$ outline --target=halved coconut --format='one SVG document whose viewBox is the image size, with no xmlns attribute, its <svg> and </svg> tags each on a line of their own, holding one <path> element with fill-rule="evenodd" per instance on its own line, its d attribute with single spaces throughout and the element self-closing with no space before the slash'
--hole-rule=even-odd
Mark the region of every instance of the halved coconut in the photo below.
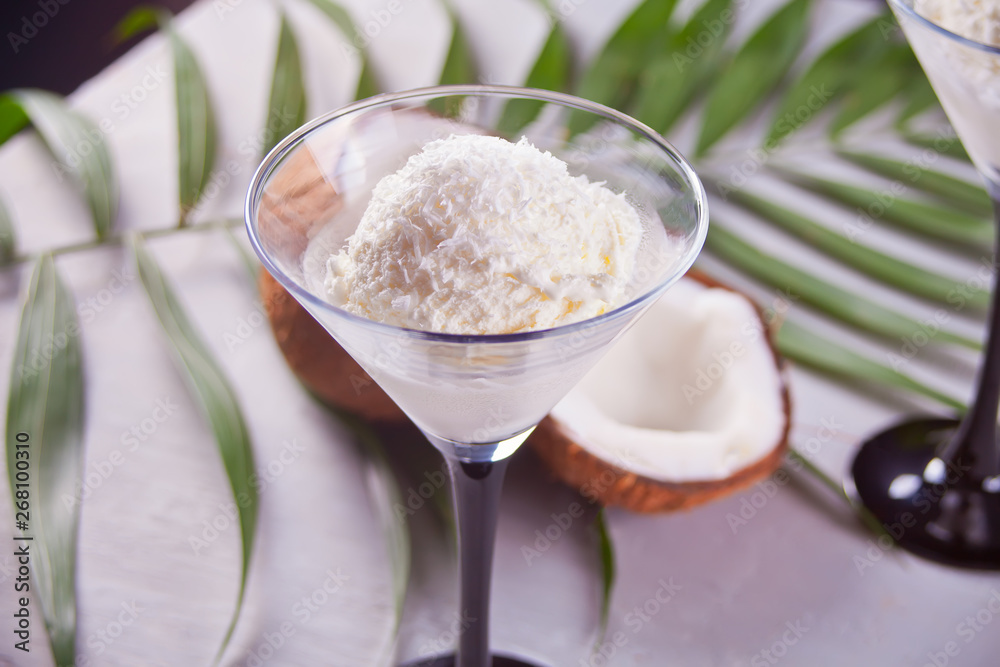
<svg viewBox="0 0 1000 667">
<path fill-rule="evenodd" d="M 728 494 L 770 474 L 780 464 L 787 446 L 790 404 L 781 365 L 756 307 L 747 297 L 700 277 L 683 279 L 650 308 L 568 396 L 556 406 L 528 441 L 558 477 L 590 499 L 609 505 L 619 505 L 640 513 L 688 508 Z"/>
</svg>

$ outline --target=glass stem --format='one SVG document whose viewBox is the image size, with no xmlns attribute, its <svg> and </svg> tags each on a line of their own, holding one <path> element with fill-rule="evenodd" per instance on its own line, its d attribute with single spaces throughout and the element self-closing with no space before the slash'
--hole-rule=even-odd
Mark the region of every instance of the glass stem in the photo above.
<svg viewBox="0 0 1000 667">
<path fill-rule="evenodd" d="M 973 466 L 973 476 L 979 479 L 1000 474 L 1000 457 L 997 444 L 997 421 L 1000 402 L 1000 292 L 996 275 L 997 263 L 1000 259 L 1000 200 L 993 198 L 997 234 L 993 256 L 994 282 L 990 305 L 989 327 L 984 356 L 979 373 L 978 386 L 973 400 L 956 436 L 942 453 L 942 458 L 953 463 L 962 458 Z"/>
<path fill-rule="evenodd" d="M 460 573 L 460 614 L 459 625 L 462 630 L 459 636 L 455 666 L 460 667 L 490 667 L 489 638 L 489 612 L 492 566 L 500 497 L 508 460 L 478 463 L 464 462 L 449 458 L 448 462 L 452 481 L 456 515 Z"/>
</svg>

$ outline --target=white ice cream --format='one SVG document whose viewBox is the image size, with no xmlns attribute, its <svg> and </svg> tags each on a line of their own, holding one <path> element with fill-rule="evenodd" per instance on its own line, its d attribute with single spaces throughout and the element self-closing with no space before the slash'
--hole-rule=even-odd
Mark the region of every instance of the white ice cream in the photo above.
<svg viewBox="0 0 1000 667">
<path fill-rule="evenodd" d="M 430 142 L 398 171 L 377 183 L 360 223 L 344 248 L 327 259 L 324 287 L 332 304 L 369 319 L 413 329 L 462 334 L 498 334 L 541 329 L 588 319 L 625 303 L 644 229 L 638 212 L 624 197 L 583 176 L 571 177 L 564 162 L 522 140 L 515 144 L 493 136 L 463 135 Z"/>
</svg>

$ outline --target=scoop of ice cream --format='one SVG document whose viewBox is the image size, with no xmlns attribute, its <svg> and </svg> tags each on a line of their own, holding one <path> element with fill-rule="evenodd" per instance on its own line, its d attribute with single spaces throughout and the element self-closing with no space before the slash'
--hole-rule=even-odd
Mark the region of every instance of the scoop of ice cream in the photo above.
<svg viewBox="0 0 1000 667">
<path fill-rule="evenodd" d="M 564 162 L 522 139 L 516 144 L 494 137 L 474 135 L 453 136 L 429 143 L 397 172 L 384 177 L 373 190 L 370 203 L 346 247 L 328 260 L 325 286 L 331 303 L 369 319 L 412 329 L 461 334 L 495 334 L 544 329 L 590 318 L 625 303 L 643 231 L 638 211 L 623 196 L 582 176 L 571 177 Z"/>
</svg>

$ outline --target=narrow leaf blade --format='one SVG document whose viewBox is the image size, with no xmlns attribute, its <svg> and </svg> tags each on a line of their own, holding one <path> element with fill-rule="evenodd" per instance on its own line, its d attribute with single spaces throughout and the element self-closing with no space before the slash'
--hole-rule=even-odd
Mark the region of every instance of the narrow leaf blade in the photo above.
<svg viewBox="0 0 1000 667">
<path fill-rule="evenodd" d="M 79 510 L 77 491 L 82 475 L 84 395 L 82 363 L 75 303 L 60 278 L 50 255 L 44 255 L 36 264 L 21 317 L 8 398 L 6 435 L 8 476 L 15 504 L 22 501 L 16 495 L 27 483 L 28 505 L 23 519 L 27 525 L 20 533 L 34 538 L 30 545 L 36 596 L 44 617 L 54 658 L 58 664 L 75 664 L 76 600 L 76 556 Z M 24 450 L 18 444 L 28 444 Z"/>
<path fill-rule="evenodd" d="M 792 321 L 785 321 L 777 333 L 775 340 L 779 352 L 788 359 L 822 372 L 853 383 L 857 381 L 871 382 L 894 389 L 899 389 L 924 396 L 936 401 L 942 405 L 960 412 L 965 411 L 965 406 L 961 401 L 936 390 L 891 367 L 884 365 L 820 336 Z"/>
<path fill-rule="evenodd" d="M 597 644 L 602 643 L 606 634 L 609 618 L 611 601 L 616 575 L 616 563 L 614 547 L 607 525 L 605 513 L 605 508 L 601 507 L 594 518 L 594 524 L 596 531 L 599 560 L 601 567 L 601 592 L 600 615 Z"/>
<path fill-rule="evenodd" d="M 850 81 L 852 70 L 856 62 L 867 62 L 872 55 L 885 48 L 885 41 L 882 36 L 880 24 L 884 17 L 878 17 L 843 37 L 818 56 L 799 79 L 785 93 L 773 119 L 765 145 L 774 146 L 788 135 L 806 124 L 843 91 Z"/>
<path fill-rule="evenodd" d="M 910 132 L 903 132 L 903 138 L 906 142 L 918 147 L 930 149 L 958 160 L 971 163 L 971 159 L 957 136 L 950 136 L 940 133 L 935 135 Z"/>
<path fill-rule="evenodd" d="M 665 50 L 652 59 L 641 73 L 632 113 L 638 119 L 663 134 L 669 130 L 690 104 L 700 86 L 718 65 L 719 57 L 733 21 L 732 0 L 707 0 L 683 27 L 669 38 Z M 705 34 L 710 37 L 705 44 Z"/>
<path fill-rule="evenodd" d="M 29 119 L 19 103 L 10 94 L 2 94 L 0 97 L 0 146 L 21 130 L 29 125 Z"/>
<path fill-rule="evenodd" d="M 960 293 L 965 302 L 979 309 L 985 309 L 989 303 L 989 293 L 984 290 L 968 292 L 960 281 L 933 272 L 919 266 L 913 265 L 852 240 L 798 213 L 764 198 L 756 196 L 744 190 L 730 192 L 729 200 L 776 225 L 819 250 L 864 274 L 911 294 L 943 303 L 951 303 Z"/>
<path fill-rule="evenodd" d="M 221 657 L 240 617 L 257 525 L 258 505 L 257 487 L 252 483 L 254 476 L 254 459 L 249 433 L 235 394 L 224 374 L 192 325 L 161 270 L 139 236 L 133 236 L 132 245 L 140 278 L 152 306 L 174 350 L 178 367 L 211 426 L 237 507 L 241 532 L 242 562 L 239 591 L 233 616 L 216 658 L 216 663 Z"/>
<path fill-rule="evenodd" d="M 439 78 L 439 85 L 451 85 L 475 82 L 477 74 L 472 50 L 457 15 L 451 7 L 447 6 L 452 32 L 450 43 Z M 446 98 L 438 98 L 431 101 L 428 107 L 441 114 L 448 116 L 457 116 L 460 111 L 464 98 L 460 96 L 450 96 Z"/>
<path fill-rule="evenodd" d="M 886 535 L 889 539 L 893 539 L 872 512 L 862 505 L 854 503 L 847 494 L 842 483 L 837 482 L 826 474 L 807 457 L 790 447 L 788 452 L 787 459 L 791 464 L 792 470 L 799 469 L 804 471 L 830 490 L 839 498 L 845 501 L 856 514 L 858 519 L 876 536 Z"/>
<path fill-rule="evenodd" d="M 567 36 L 559 22 L 554 24 L 524 84 L 525 87 L 563 92 L 568 90 L 572 64 L 572 50 Z M 497 126 L 498 131 L 511 138 L 535 119 L 545 104 L 541 101 L 522 99 L 513 99 L 506 103 Z"/>
<path fill-rule="evenodd" d="M 891 222 L 902 228 L 933 238 L 953 243 L 985 248 L 991 245 L 994 233 L 993 225 L 988 219 L 975 217 L 951 209 L 899 197 L 890 190 L 879 192 L 853 185 L 788 170 L 772 167 L 782 175 L 786 180 L 844 206 L 854 209 L 858 216 L 851 229 L 851 235 L 861 235 L 877 221 Z"/>
<path fill-rule="evenodd" d="M 797 56 L 806 36 L 811 0 L 791 0 L 775 12 L 747 41 L 735 56 L 729 68 L 720 78 L 709 96 L 703 115 L 703 122 L 695 153 L 701 157 L 731 129 L 756 108 L 761 101 L 776 87 Z"/>
<path fill-rule="evenodd" d="M 104 239 L 110 232 L 117 214 L 118 200 L 118 182 L 114 172 L 103 132 L 86 117 L 70 109 L 59 96 L 45 91 L 30 89 L 17 89 L 8 94 L 21 108 L 58 162 L 55 169 L 60 181 L 64 173 L 69 173 L 81 188 L 88 207 L 98 238 Z"/>
<path fill-rule="evenodd" d="M 240 262 L 246 271 L 246 275 L 250 285 L 256 285 L 262 265 L 256 255 L 247 250 L 243 242 L 247 235 L 241 234 L 238 238 L 231 228 L 225 230 L 225 234 L 240 258 Z"/>
<path fill-rule="evenodd" d="M 881 176 L 918 188 L 946 203 L 974 216 L 986 218 L 992 214 L 992 203 L 983 186 L 929 168 L 929 164 L 938 158 L 937 152 L 930 156 L 922 155 L 907 162 L 903 162 L 873 154 L 844 150 L 839 150 L 838 155 L 847 160 Z"/>
<path fill-rule="evenodd" d="M 896 121 L 897 128 L 905 128 L 909 121 L 932 108 L 940 108 L 936 94 L 923 72 L 921 71 L 912 74 L 903 91 L 903 96 L 906 100 L 906 104 L 901 111 Z"/>
<path fill-rule="evenodd" d="M 199 201 L 210 179 L 216 152 L 216 130 L 214 114 L 204 74 L 193 52 L 174 27 L 172 22 L 166 22 L 161 26 L 168 36 L 173 55 L 175 79 L 175 97 L 177 114 L 179 199 L 181 212 L 181 223 L 185 224 L 188 215 Z"/>
<path fill-rule="evenodd" d="M 122 18 L 112 30 L 112 36 L 115 43 L 119 44 L 138 34 L 157 27 L 170 20 L 170 13 L 163 9 L 148 5 L 136 7 Z"/>
<path fill-rule="evenodd" d="M 925 332 L 925 327 L 917 320 L 826 282 L 773 256 L 765 254 L 722 226 L 712 224 L 705 247 L 714 254 L 752 277 L 787 293 L 792 299 L 801 301 L 845 323 L 867 332 L 890 338 L 909 338 L 919 332 Z M 980 343 L 939 328 L 933 335 L 933 342 L 956 344 L 972 349 L 980 349 Z"/>
<path fill-rule="evenodd" d="M 660 40 L 668 34 L 668 24 L 677 0 L 644 0 L 629 16 L 612 36 L 597 57 L 588 67 L 580 81 L 576 93 L 579 97 L 622 110 L 627 108 L 643 66 L 660 46 Z M 571 134 L 576 134 L 587 130 L 596 120 L 591 114 L 572 113 L 568 123 Z"/>
<path fill-rule="evenodd" d="M 358 33 L 353 20 L 348 12 L 339 4 L 333 0 L 309 0 L 314 6 L 325 14 L 337 27 L 348 40 L 352 40 Z"/>
<path fill-rule="evenodd" d="M 262 157 L 268 153 L 271 148 L 297 128 L 303 124 L 306 111 L 306 95 L 297 40 L 286 15 L 282 11 L 280 23 L 278 43 L 269 101 L 266 125 L 266 140 L 262 152 Z"/>
<path fill-rule="evenodd" d="M 307 0 L 328 17 L 351 44 L 346 47 L 352 54 L 360 57 L 360 71 L 355 96 L 356 100 L 367 98 L 381 92 L 377 74 L 371 64 L 364 46 L 355 46 L 358 39 L 362 34 L 357 28 L 349 13 L 339 4 L 331 0 Z"/>
<path fill-rule="evenodd" d="M 14 257 L 16 253 L 16 238 L 14 227 L 5 204 L 0 199 L 0 267 L 9 263 Z"/>
<path fill-rule="evenodd" d="M 912 77 L 914 72 L 910 66 L 914 57 L 908 46 L 900 44 L 883 52 L 854 76 L 851 87 L 844 96 L 842 107 L 828 128 L 831 137 L 836 138 L 846 129 L 894 99 Z"/>
<path fill-rule="evenodd" d="M 381 90 L 379 85 L 377 76 L 367 55 L 362 56 L 362 65 L 355 94 L 355 100 L 364 99 L 378 94 Z"/>
<path fill-rule="evenodd" d="M 446 85 L 474 83 L 477 75 L 474 55 L 470 44 L 460 21 L 454 11 L 449 11 L 452 33 L 450 44 L 439 79 L 439 85 Z"/>
</svg>

